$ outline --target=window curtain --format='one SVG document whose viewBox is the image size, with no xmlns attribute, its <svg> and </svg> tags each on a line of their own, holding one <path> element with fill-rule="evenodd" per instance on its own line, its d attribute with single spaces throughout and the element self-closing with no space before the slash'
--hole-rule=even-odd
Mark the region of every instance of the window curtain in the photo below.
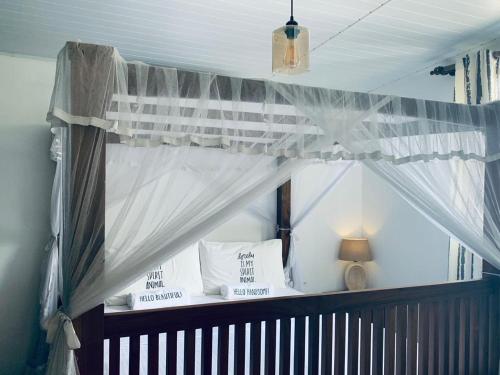
<svg viewBox="0 0 500 375">
<path fill-rule="evenodd" d="M 470 53 L 456 59 L 455 64 L 455 100 L 457 103 L 472 104 L 486 104 L 499 99 L 500 95 L 499 78 L 500 58 L 493 53 L 495 52 L 487 48 L 474 53 Z"/>
<path fill-rule="evenodd" d="M 467 54 L 458 58 L 455 63 L 455 101 L 459 103 L 470 104 L 485 104 L 499 99 L 499 58 L 494 56 L 493 51 L 485 49 L 474 53 Z M 450 271 L 450 279 L 459 280 L 471 279 L 481 274 L 483 260 L 454 239 L 450 239 L 450 262 L 455 266 Z M 467 184 L 467 181 L 462 181 L 461 184 Z"/>
<path fill-rule="evenodd" d="M 500 186 L 498 162 L 500 158 L 499 118 L 498 105 L 467 106 L 421 100 L 375 95 L 366 95 L 362 97 L 357 94 L 289 85 L 276 84 L 277 90 L 315 122 L 326 125 L 332 142 L 342 145 L 344 158 L 358 159 L 385 180 L 413 206 L 438 226 L 496 267 L 500 268 L 500 227 L 498 218 Z"/>
</svg>

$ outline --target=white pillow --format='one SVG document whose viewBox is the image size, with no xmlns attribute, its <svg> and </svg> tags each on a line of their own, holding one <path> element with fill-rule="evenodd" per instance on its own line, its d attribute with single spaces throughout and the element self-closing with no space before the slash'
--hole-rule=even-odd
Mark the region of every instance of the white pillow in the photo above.
<svg viewBox="0 0 500 375">
<path fill-rule="evenodd" d="M 221 285 L 229 285 L 249 283 L 263 283 L 272 285 L 275 288 L 285 288 L 285 280 L 282 263 L 282 250 L 281 239 L 253 243 L 251 242 L 209 242 L 201 241 L 199 247 L 204 292 L 207 294 L 219 294 Z"/>
<path fill-rule="evenodd" d="M 124 290 L 117 296 L 111 298 L 106 301 L 106 305 L 111 305 L 126 304 L 126 295 L 131 294 L 138 294 L 151 291 L 152 292 L 164 288 L 184 288 L 188 294 L 195 296 L 203 295 L 203 284 L 201 276 L 198 246 L 198 242 L 187 248 L 165 263 L 160 266 L 156 267 L 139 280 Z"/>
</svg>

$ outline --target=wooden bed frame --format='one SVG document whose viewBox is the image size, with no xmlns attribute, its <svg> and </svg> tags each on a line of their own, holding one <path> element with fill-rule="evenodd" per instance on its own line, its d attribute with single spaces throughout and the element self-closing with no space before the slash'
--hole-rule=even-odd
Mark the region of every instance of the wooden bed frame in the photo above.
<svg viewBox="0 0 500 375">
<path fill-rule="evenodd" d="M 98 375 L 103 373 L 104 349 L 105 340 L 109 340 L 109 374 L 119 374 L 120 352 L 119 341 L 121 337 L 129 337 L 129 375 L 139 374 L 140 335 L 148 335 L 148 374 L 158 374 L 159 333 L 167 333 L 167 375 L 176 374 L 176 354 L 179 349 L 184 351 L 184 373 L 194 375 L 195 330 L 202 329 L 202 374 L 211 374 L 213 328 L 218 327 L 217 369 L 220 375 L 228 373 L 229 327 L 234 324 L 234 369 L 237 374 L 244 374 L 246 324 L 250 324 L 250 374 L 259 374 L 261 360 L 265 362 L 265 374 L 275 374 L 275 358 L 279 359 L 279 374 L 289 374 L 292 362 L 296 374 L 330 374 L 359 373 L 367 374 L 395 374 L 425 374 L 498 374 L 499 350 L 500 286 L 498 277 L 488 277 L 482 280 L 403 288 L 272 298 L 253 301 L 219 303 L 206 305 L 105 314 L 103 304 L 75 319 L 74 325 L 83 347 L 75 352 L 81 375 Z M 90 159 L 98 160 L 97 189 L 87 220 L 100 229 L 98 239 L 104 241 L 105 175 L 106 144 L 102 142 L 96 147 L 96 137 L 106 137 L 104 129 L 69 124 L 68 177 L 65 188 L 73 192 L 75 188 L 85 186 L 88 178 L 84 171 Z M 287 261 L 290 238 L 290 201 L 291 185 L 289 181 L 278 189 L 278 236 L 283 241 L 283 263 Z M 90 94 L 83 81 L 88 74 L 76 62 L 72 67 L 72 103 L 74 111 L 86 103 Z M 487 164 L 486 173 L 500 183 L 498 162 Z M 70 223 L 78 208 L 66 201 L 67 207 L 65 221 Z M 262 321 L 266 327 L 264 358 L 261 358 L 260 344 Z M 185 332 L 185 348 L 177 348 L 176 334 L 179 330 Z M 280 345 L 276 346 L 276 328 L 279 323 Z M 483 271 L 498 272 L 485 262 Z M 308 368 L 304 369 L 306 348 L 308 352 Z M 294 346 L 294 357 L 290 358 L 290 345 Z M 411 113 L 411 102 L 405 104 Z M 495 221 L 500 224 L 500 212 Z M 296 333 L 291 337 L 291 325 Z"/>
</svg>

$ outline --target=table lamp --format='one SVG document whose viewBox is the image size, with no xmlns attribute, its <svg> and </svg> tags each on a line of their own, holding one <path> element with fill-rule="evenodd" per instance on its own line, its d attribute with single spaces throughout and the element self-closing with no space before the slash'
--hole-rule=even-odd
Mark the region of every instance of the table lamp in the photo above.
<svg viewBox="0 0 500 375">
<path fill-rule="evenodd" d="M 345 283 L 348 290 L 358 290 L 366 288 L 366 281 L 367 279 L 365 270 L 361 262 L 372 260 L 372 254 L 367 238 L 344 238 L 341 243 L 339 255 L 339 259 L 352 262 L 346 268 L 344 276 Z"/>
</svg>

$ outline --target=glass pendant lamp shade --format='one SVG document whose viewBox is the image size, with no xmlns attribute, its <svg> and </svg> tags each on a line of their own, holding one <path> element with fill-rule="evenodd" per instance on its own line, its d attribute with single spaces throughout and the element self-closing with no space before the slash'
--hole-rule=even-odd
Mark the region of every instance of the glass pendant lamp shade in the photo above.
<svg viewBox="0 0 500 375">
<path fill-rule="evenodd" d="M 272 42 L 272 69 L 273 73 L 284 74 L 299 74 L 309 70 L 309 32 L 307 28 L 299 25 L 292 19 L 284 26 L 273 31 Z"/>
</svg>

